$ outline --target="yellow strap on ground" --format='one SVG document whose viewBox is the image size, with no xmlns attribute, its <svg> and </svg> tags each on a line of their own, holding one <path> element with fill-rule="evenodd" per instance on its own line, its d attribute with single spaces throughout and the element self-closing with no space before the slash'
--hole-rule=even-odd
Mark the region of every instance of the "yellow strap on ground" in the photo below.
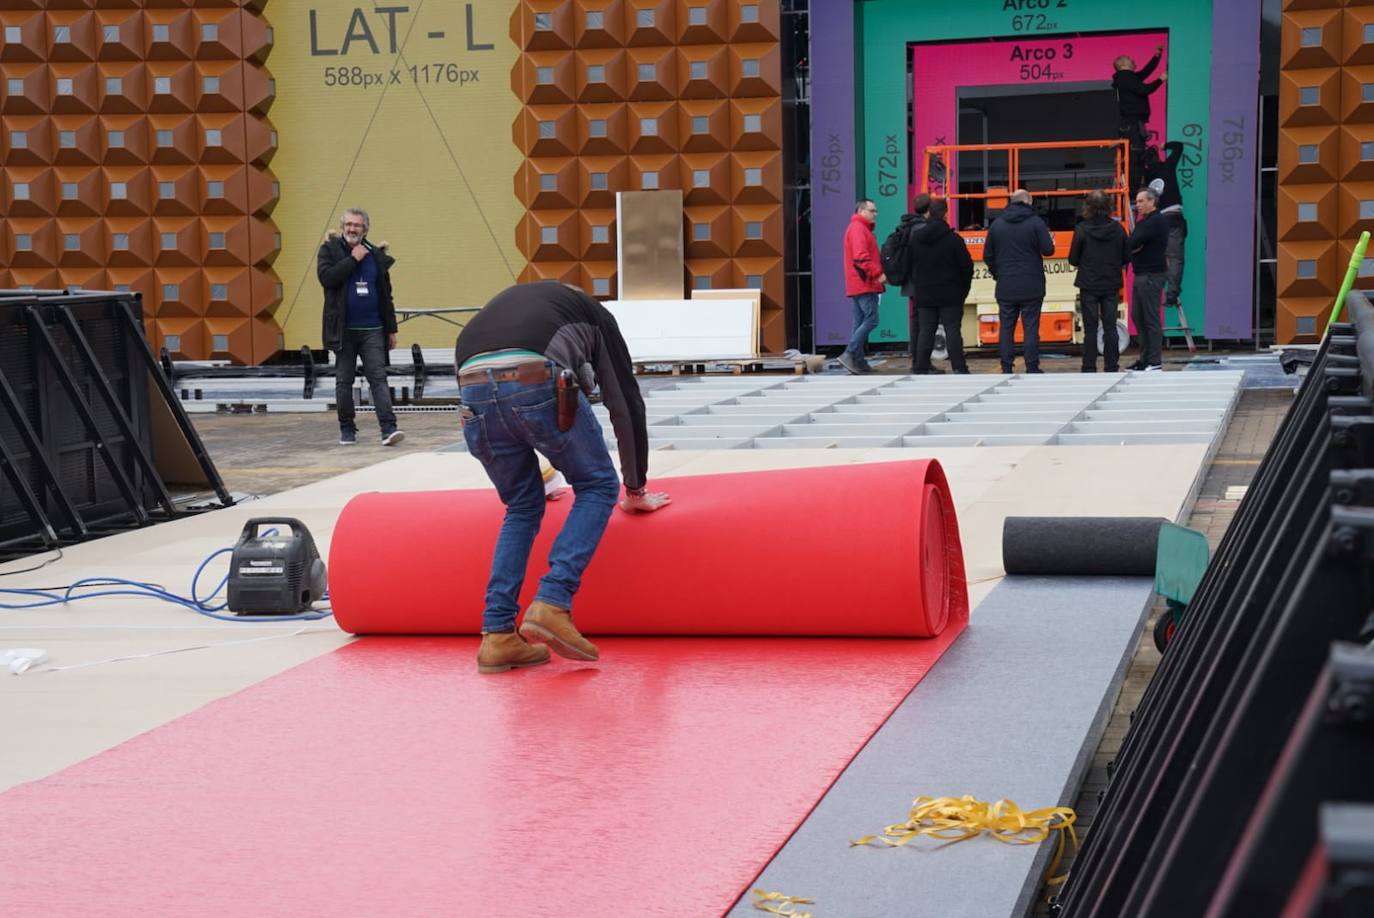
<svg viewBox="0 0 1374 918">
<path fill-rule="evenodd" d="M 791 918 L 814 918 L 809 912 L 799 912 L 794 909 L 795 905 L 802 904 L 813 904 L 814 900 L 807 898 L 790 896 L 779 892 L 771 892 L 760 889 L 755 889 L 751 891 L 755 897 L 753 908 L 775 915 Z"/>
<path fill-rule="evenodd" d="M 1067 876 L 1055 876 L 1063 857 L 1066 836 L 1077 849 L 1078 841 L 1074 827 L 1077 813 L 1070 807 L 1053 807 L 1024 811 L 1013 801 L 1001 799 L 991 804 L 966 795 L 962 797 L 919 797 L 913 802 L 907 822 L 887 826 L 881 835 L 869 835 L 852 841 L 851 846 L 879 844 L 894 847 L 905 845 L 917 837 L 926 836 L 953 843 L 987 833 L 1003 843 L 1022 845 L 1038 844 L 1057 832 L 1058 843 L 1047 874 L 1053 878 L 1046 880 L 1049 885 L 1061 884 Z"/>
</svg>

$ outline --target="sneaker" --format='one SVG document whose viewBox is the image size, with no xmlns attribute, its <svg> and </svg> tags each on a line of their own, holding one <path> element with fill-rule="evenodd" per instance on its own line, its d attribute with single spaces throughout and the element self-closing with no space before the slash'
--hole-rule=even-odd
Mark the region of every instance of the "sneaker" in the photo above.
<svg viewBox="0 0 1374 918">
<path fill-rule="evenodd" d="M 550 649 L 562 656 L 573 660 L 594 661 L 600 657 L 596 646 L 581 635 L 573 625 L 570 612 L 535 599 L 527 609 L 519 629 L 520 635 L 529 641 L 548 644 Z"/>
<path fill-rule="evenodd" d="M 1002 365 L 999 371 L 1003 374 L 1007 374 L 1009 375 L 1014 373 L 1014 368 L 1009 365 Z"/>
<path fill-rule="evenodd" d="M 502 672 L 515 668 L 531 667 L 547 663 L 550 658 L 550 652 L 547 646 L 531 644 L 515 633 L 484 633 L 477 657 L 478 672 L 486 674 Z"/>
<path fill-rule="evenodd" d="M 918 375 L 945 375 L 945 370 L 938 368 L 932 367 L 922 371 L 918 371 Z"/>
<path fill-rule="evenodd" d="M 1136 372 L 1144 370 L 1147 366 L 1142 362 L 1138 361 L 1130 365 L 1126 368 L 1128 372 Z"/>
<path fill-rule="evenodd" d="M 967 375 L 971 374 L 971 370 L 966 366 L 961 368 L 957 368 L 953 370 L 954 373 L 960 375 Z"/>
<path fill-rule="evenodd" d="M 342 445 L 355 445 L 357 441 L 356 431 L 342 431 L 340 435 L 339 444 Z"/>
<path fill-rule="evenodd" d="M 1028 368 L 1025 371 L 1026 374 L 1044 374 L 1044 370 L 1038 367 Z"/>
<path fill-rule="evenodd" d="M 853 375 L 862 375 L 863 371 L 850 354 L 846 351 L 841 353 L 837 359 L 841 366 L 849 373 Z"/>
<path fill-rule="evenodd" d="M 1152 364 L 1153 365 L 1148 365 L 1143 368 L 1143 372 L 1155 372 L 1162 371 L 1162 365 Z"/>
<path fill-rule="evenodd" d="M 391 446 L 400 443 L 405 437 L 404 431 L 394 430 L 388 433 L 383 433 L 382 438 L 382 446 Z"/>
</svg>

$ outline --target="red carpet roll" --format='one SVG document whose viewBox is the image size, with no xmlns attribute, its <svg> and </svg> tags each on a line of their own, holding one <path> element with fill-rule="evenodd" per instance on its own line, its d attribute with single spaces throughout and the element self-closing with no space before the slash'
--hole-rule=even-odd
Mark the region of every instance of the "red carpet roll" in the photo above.
<svg viewBox="0 0 1374 918">
<path fill-rule="evenodd" d="M 674 498 L 671 506 L 652 514 L 615 513 L 585 575 L 573 609 L 578 629 L 590 635 L 935 636 L 951 622 L 967 620 L 968 604 L 963 559 L 954 507 L 938 461 L 923 460 L 669 478 L 656 482 Z M 333 533 L 329 559 L 330 600 L 340 627 L 352 633 L 473 634 L 479 632 L 491 556 L 504 509 L 493 488 L 469 490 L 366 493 L 353 498 L 342 511 Z M 526 607 L 547 567 L 548 551 L 573 501 L 550 502 L 535 545 L 520 603 Z"/>
</svg>

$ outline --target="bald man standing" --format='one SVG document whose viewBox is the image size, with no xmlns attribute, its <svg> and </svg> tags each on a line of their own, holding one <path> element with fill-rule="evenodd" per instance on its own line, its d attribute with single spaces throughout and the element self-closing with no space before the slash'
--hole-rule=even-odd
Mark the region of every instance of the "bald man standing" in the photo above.
<svg viewBox="0 0 1374 918">
<path fill-rule="evenodd" d="M 988 229 L 983 259 L 996 283 L 995 295 L 999 308 L 999 355 L 1002 373 L 1013 373 L 1015 352 L 1014 332 L 1018 317 L 1022 324 L 1026 373 L 1042 374 L 1039 364 L 1039 319 L 1046 290 L 1042 258 L 1054 254 L 1054 244 L 1046 225 L 1031 207 L 1031 194 L 1024 189 L 1017 189 L 1010 197 L 1010 203 Z"/>
</svg>

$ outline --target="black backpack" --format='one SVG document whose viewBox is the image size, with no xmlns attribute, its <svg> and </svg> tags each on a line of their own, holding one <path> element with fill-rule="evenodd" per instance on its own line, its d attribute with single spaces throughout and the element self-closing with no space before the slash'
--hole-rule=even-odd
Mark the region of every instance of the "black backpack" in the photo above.
<svg viewBox="0 0 1374 918">
<path fill-rule="evenodd" d="M 880 259 L 888 284 L 898 286 L 905 284 L 910 276 L 910 252 L 909 245 L 911 232 L 917 224 L 918 218 L 912 214 L 903 214 L 898 225 L 886 238 L 880 248 Z"/>
</svg>

